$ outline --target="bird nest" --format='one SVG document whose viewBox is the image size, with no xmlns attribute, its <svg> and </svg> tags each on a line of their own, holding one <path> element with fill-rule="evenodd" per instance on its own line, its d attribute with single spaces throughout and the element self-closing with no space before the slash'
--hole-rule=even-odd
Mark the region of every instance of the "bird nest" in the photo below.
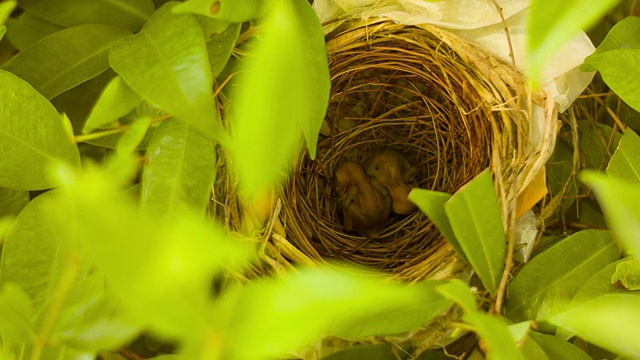
<svg viewBox="0 0 640 360">
<path fill-rule="evenodd" d="M 507 230 L 514 225 L 517 198 L 544 165 L 552 149 L 555 135 L 556 116 L 552 102 L 540 92 L 528 92 L 523 75 L 511 65 L 483 49 L 451 33 L 429 25 L 405 26 L 382 19 L 371 19 L 366 21 L 344 20 L 325 25 L 328 58 L 332 84 L 328 109 L 314 160 L 302 149 L 296 157 L 292 176 L 279 190 L 265 238 L 263 257 L 269 268 L 287 267 L 293 263 L 311 264 L 329 259 L 337 259 L 383 270 L 410 281 L 428 278 L 450 278 L 458 275 L 464 266 L 430 220 L 420 210 L 405 216 L 391 214 L 381 235 L 374 240 L 344 228 L 332 177 L 337 166 L 346 161 L 362 162 L 383 145 L 400 151 L 417 171 L 416 186 L 452 194 L 489 166 L 492 171 Z M 545 121 L 536 130 L 543 140 L 532 140 L 530 125 L 534 107 L 540 109 Z M 226 217 L 236 222 L 238 216 L 232 213 Z M 223 176 L 226 187 L 233 182 Z"/>
</svg>

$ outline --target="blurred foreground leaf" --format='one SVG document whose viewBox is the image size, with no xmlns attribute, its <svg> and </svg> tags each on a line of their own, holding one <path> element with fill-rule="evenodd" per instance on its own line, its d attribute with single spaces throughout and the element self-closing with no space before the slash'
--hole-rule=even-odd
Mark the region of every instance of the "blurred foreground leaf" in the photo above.
<svg viewBox="0 0 640 360">
<path fill-rule="evenodd" d="M 556 1 L 552 0 L 533 0 L 531 6 L 528 27 L 528 62 L 529 74 L 536 76 L 548 61 L 559 48 L 574 37 L 578 35 L 581 30 L 587 30 L 592 26 L 610 9 L 616 4 L 619 0 L 591 0 L 587 1 L 579 0 Z"/>
<path fill-rule="evenodd" d="M 279 357 L 313 343 L 330 334 L 332 329 L 353 326 L 368 318 L 396 312 L 409 308 L 425 308 L 434 303 L 433 282 L 424 282 L 411 285 L 394 283 L 374 273 L 338 266 L 299 269 L 299 271 L 279 278 L 258 279 L 243 286 L 234 288 L 216 304 L 212 316 L 224 346 L 219 358 L 230 359 L 258 359 Z"/>
<path fill-rule="evenodd" d="M 603 210 L 607 223 L 615 233 L 617 239 L 619 239 L 626 250 L 635 257 L 637 261 L 640 261 L 640 243 L 637 236 L 640 232 L 640 185 L 628 182 L 613 176 L 607 176 L 599 173 L 586 171 L 581 174 L 582 181 L 592 188 Z"/>
<path fill-rule="evenodd" d="M 505 309 L 505 315 L 513 321 L 534 320 L 543 320 L 550 314 L 563 310 L 584 282 L 607 265 L 619 258 L 620 252 L 608 231 L 598 230 L 584 230 L 570 236 L 535 257 L 527 264 L 521 270 L 510 283 Z"/>
<path fill-rule="evenodd" d="M 445 203 L 445 210 L 456 238 L 465 255 L 477 273 L 483 284 L 494 295 L 503 272 L 506 250 L 506 236 L 504 232 L 501 212 L 490 171 L 486 170 L 464 186 Z"/>
<path fill-rule="evenodd" d="M 259 194 L 275 185 L 291 165 L 294 152 L 298 150 L 302 132 L 306 138 L 310 156 L 314 159 L 318 135 L 327 107 L 330 83 L 323 33 L 317 15 L 306 0 L 284 0 L 277 3 L 262 22 L 260 35 L 255 44 L 255 49 L 246 61 L 246 67 L 239 77 L 232 99 L 230 122 L 233 130 L 235 163 L 241 187 L 250 195 Z"/>
<path fill-rule="evenodd" d="M 640 343 L 637 339 L 637 335 L 640 331 L 640 296 L 626 294 L 611 294 L 604 295 L 561 313 L 554 315 L 547 319 L 552 324 L 565 328 L 591 343 L 629 358 L 636 358 L 640 351 Z"/>
<path fill-rule="evenodd" d="M 78 150 L 61 117 L 53 106 L 27 83 L 11 73 L 0 70 L 0 115 L 3 120 L 0 124 L 0 179 L 0 186 L 8 188 L 23 190 L 39 190 L 54 187 L 58 184 L 57 180 L 50 177 L 51 167 L 59 162 L 67 164 L 74 167 L 79 165 L 80 159 Z"/>
</svg>

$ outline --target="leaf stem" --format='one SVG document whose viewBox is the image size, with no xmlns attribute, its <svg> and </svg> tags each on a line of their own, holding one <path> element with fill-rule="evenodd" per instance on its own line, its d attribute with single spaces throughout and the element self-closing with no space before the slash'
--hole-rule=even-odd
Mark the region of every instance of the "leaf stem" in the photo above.
<svg viewBox="0 0 640 360">
<path fill-rule="evenodd" d="M 84 135 L 80 135 L 74 136 L 74 143 L 86 142 L 97 139 L 117 134 L 122 133 L 129 129 L 130 125 L 122 125 L 116 128 Z M 154 118 L 150 122 L 151 124 L 171 118 L 174 115 L 164 115 Z"/>
</svg>

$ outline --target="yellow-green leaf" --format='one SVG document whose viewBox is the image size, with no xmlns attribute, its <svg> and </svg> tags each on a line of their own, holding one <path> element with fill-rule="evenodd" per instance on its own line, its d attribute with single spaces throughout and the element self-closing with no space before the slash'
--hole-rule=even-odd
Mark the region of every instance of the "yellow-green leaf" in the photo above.
<svg viewBox="0 0 640 360">
<path fill-rule="evenodd" d="M 85 134 L 103 126 L 111 123 L 126 115 L 138 106 L 142 102 L 142 98 L 123 81 L 121 77 L 117 76 L 107 85 L 98 99 L 85 123 L 83 130 Z"/>
<path fill-rule="evenodd" d="M 640 137 L 632 130 L 629 127 L 621 138 L 617 148 L 610 161 L 606 170 L 607 174 L 615 176 L 622 179 L 640 184 Z"/>
<path fill-rule="evenodd" d="M 171 10 L 176 3 L 170 2 L 154 13 L 141 32 L 133 36 L 124 39 L 113 46 L 109 56 L 110 64 L 128 85 L 144 98 L 174 115 L 208 137 L 213 137 L 224 141 L 225 135 L 214 106 L 212 87 L 213 83 L 204 35 L 197 21 L 189 14 L 174 14 Z"/>
<path fill-rule="evenodd" d="M 493 295 L 496 291 L 503 271 L 506 252 L 506 237 L 504 230 L 501 212 L 490 171 L 486 170 L 464 186 L 445 203 L 445 210 L 455 236 L 466 257 L 477 273 L 483 284 Z"/>
<path fill-rule="evenodd" d="M 65 127 L 62 118 L 51 104 L 27 83 L 11 73 L 0 70 L 0 119 L 0 155 L 0 186 L 20 190 L 39 190 L 54 187 L 58 184 L 57 180 L 50 177 L 50 171 L 52 166 L 60 162 L 75 167 L 79 166 L 80 160 L 78 149 Z"/>
<path fill-rule="evenodd" d="M 66 29 L 49 35 L 18 54 L 3 66 L 4 70 L 10 71 L 28 82 L 37 90 L 49 100 L 57 95 L 78 85 L 96 76 L 109 68 L 108 57 L 108 50 L 112 43 L 130 34 L 124 30 L 104 25 L 90 24 Z"/>
</svg>

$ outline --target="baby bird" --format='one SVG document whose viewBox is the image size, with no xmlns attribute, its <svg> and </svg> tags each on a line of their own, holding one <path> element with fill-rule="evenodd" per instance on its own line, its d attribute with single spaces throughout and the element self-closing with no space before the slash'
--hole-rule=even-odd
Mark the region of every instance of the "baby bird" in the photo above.
<svg viewBox="0 0 640 360">
<path fill-rule="evenodd" d="M 363 167 L 359 164 L 355 162 L 344 162 L 335 170 L 335 186 L 339 197 L 338 201 L 343 213 L 344 225 L 345 230 L 350 231 L 355 228 L 359 232 L 371 238 L 376 238 L 381 234 L 390 213 L 391 202 L 387 192 L 381 184 L 366 175 Z"/>
<path fill-rule="evenodd" d="M 412 202 L 408 200 L 408 195 L 412 188 L 409 184 L 413 181 L 416 175 L 416 169 L 410 165 L 408 161 L 404 155 L 398 151 L 388 147 L 381 147 L 370 159 L 367 168 L 367 173 L 370 177 L 379 181 L 387 190 L 391 198 L 392 206 L 392 210 L 396 213 L 402 215 L 408 215 L 418 209 Z"/>
</svg>

